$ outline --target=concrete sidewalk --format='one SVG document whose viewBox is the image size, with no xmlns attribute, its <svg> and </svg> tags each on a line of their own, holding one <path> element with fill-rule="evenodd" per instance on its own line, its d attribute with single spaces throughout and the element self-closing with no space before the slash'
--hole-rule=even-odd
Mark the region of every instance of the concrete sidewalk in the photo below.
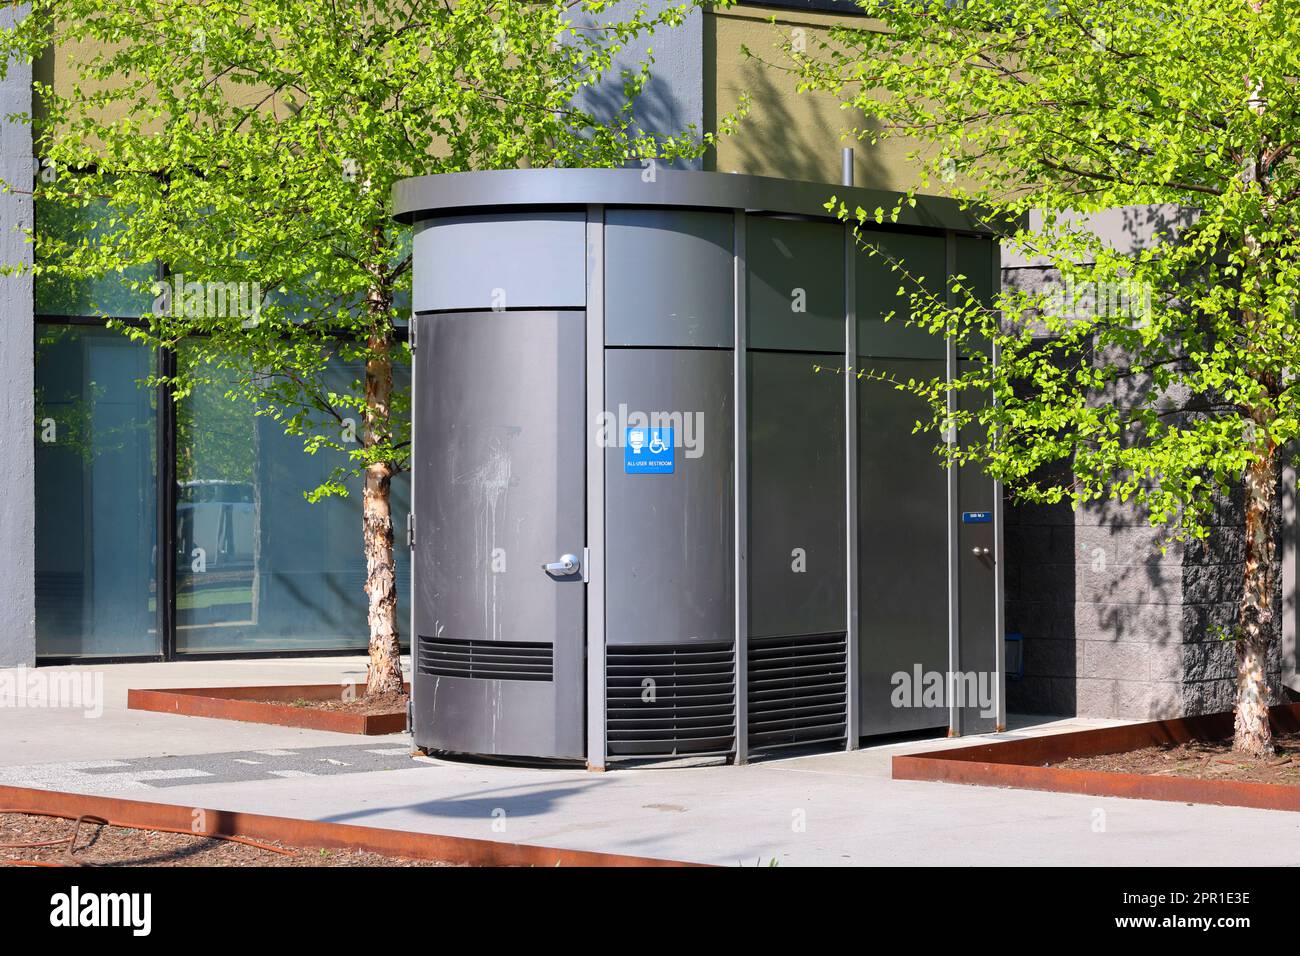
<svg viewBox="0 0 1300 956">
<path fill-rule="evenodd" d="M 313 659 L 102 666 L 105 700 L 102 716 L 89 720 L 76 711 L 21 707 L 0 708 L 0 783 L 439 833 L 734 865 L 792 864 L 1285 865 L 1300 863 L 1300 814 L 891 780 L 888 761 L 894 755 L 973 743 L 936 739 L 882 745 L 856 751 L 770 759 L 747 766 L 653 766 L 591 774 L 579 769 L 539 769 L 410 757 L 406 735 L 370 738 L 125 710 L 126 688 L 355 681 L 365 673 L 363 658 Z M 1107 720 L 1036 721 L 1022 717 L 1003 738 L 1107 725 Z"/>
</svg>

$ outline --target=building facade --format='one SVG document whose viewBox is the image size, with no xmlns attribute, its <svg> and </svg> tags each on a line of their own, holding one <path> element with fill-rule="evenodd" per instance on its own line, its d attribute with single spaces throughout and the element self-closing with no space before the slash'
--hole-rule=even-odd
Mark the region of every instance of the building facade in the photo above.
<svg viewBox="0 0 1300 956">
<path fill-rule="evenodd" d="M 176 403 L 137 384 L 167 359 L 103 328 L 94 316 L 104 310 L 127 320 L 145 309 L 108 283 L 76 288 L 36 283 L 28 276 L 0 276 L 0 457 L 7 465 L 7 487 L 0 508 L 0 664 L 345 651 L 364 649 L 366 637 L 358 496 L 312 505 L 301 494 L 328 474 L 334 463 L 302 455 L 298 442 L 213 390 Z M 1006 522 L 1006 627 L 1019 635 L 1008 692 L 1011 711 L 1142 718 L 1201 713 L 1230 708 L 1233 690 L 1233 647 L 1212 637 L 1209 624 L 1229 622 L 1235 609 L 1241 541 L 1231 501 L 1208 543 L 1165 549 L 1140 516 L 1118 505 L 1088 509 L 1008 507 Z M 681 28 L 654 36 L 655 74 L 639 105 L 642 125 L 657 129 L 712 128 L 747 95 L 751 109 L 740 131 L 697 165 L 704 169 L 833 184 L 842 181 L 841 146 L 853 144 L 855 183 L 895 191 L 913 185 L 914 173 L 899 142 L 870 148 L 840 139 L 851 120 L 831 97 L 796 92 L 792 79 L 745 54 L 774 55 L 780 38 L 803 30 L 811 44 L 829 25 L 856 17 L 853 0 L 772 0 L 693 14 Z M 6 123 L 0 142 L 0 177 L 18 184 L 40 173 L 26 126 Z M 31 261 L 21 230 L 34 222 L 31 198 L 18 191 L 0 195 L 6 262 Z M 1121 243 L 1140 243 L 1168 210 L 1102 216 L 1096 226 Z M 0 86 L 6 114 L 31 111 L 32 72 L 16 66 Z M 1288 617 L 1278 648 L 1278 694 L 1294 682 L 1294 630 Z M 1021 284 L 1051 280 L 1034 262 L 1003 261 L 1003 282 Z M 395 489 L 395 520 L 405 522 L 407 490 L 400 480 Z M 52 80 L 59 64 L 41 61 L 37 75 Z M 399 549 L 399 577 L 405 590 L 407 553 Z M 1283 576 L 1295 578 L 1290 556 Z"/>
</svg>

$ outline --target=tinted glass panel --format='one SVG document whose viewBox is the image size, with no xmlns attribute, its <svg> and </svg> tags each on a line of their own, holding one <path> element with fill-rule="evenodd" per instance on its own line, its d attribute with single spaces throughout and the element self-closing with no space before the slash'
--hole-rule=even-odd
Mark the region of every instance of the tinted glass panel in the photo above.
<svg viewBox="0 0 1300 956">
<path fill-rule="evenodd" d="M 39 655 L 116 656 L 158 654 L 161 649 L 156 624 L 154 568 L 156 533 L 156 414 L 153 391 L 138 384 L 153 370 L 153 351 L 133 343 L 119 333 L 97 328 L 38 324 L 36 332 L 36 615 L 37 651 Z"/>
<path fill-rule="evenodd" d="M 177 649 L 179 653 L 247 653 L 292 650 L 365 648 L 368 637 L 361 529 L 361 482 L 349 481 L 350 497 L 308 502 L 303 495 L 326 479 L 343 458 L 328 448 L 313 456 L 304 453 L 301 438 L 286 435 L 271 418 L 254 416 L 247 402 L 225 398 L 223 387 L 211 384 L 197 390 L 178 407 L 177 470 Z M 403 537 L 410 497 L 406 475 L 394 481 L 392 498 L 399 591 L 399 628 L 405 642 L 408 617 L 409 554 Z M 340 364 L 333 372 L 335 388 L 347 389 L 361 369 Z M 398 387 L 407 388 L 410 370 L 401 366 L 396 373 Z"/>
</svg>

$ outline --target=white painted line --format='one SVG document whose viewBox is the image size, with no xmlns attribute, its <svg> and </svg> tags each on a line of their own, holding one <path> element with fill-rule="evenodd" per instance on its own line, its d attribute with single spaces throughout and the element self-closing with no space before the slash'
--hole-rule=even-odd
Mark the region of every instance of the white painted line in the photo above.
<svg viewBox="0 0 1300 956">
<path fill-rule="evenodd" d="M 264 756 L 278 757 L 279 756 L 296 756 L 297 752 L 289 750 L 272 749 L 270 750 L 262 750 L 252 751 Z"/>
<path fill-rule="evenodd" d="M 183 779 L 215 776 L 212 772 L 190 768 L 176 768 L 168 770 L 127 771 L 120 774 L 111 774 L 95 775 L 93 779 L 98 779 L 102 777 L 120 777 L 142 781 L 153 780 Z"/>
<path fill-rule="evenodd" d="M 277 777 L 294 779 L 301 778 L 312 778 L 317 775 L 308 772 L 297 770 L 272 770 L 267 773 Z"/>
</svg>

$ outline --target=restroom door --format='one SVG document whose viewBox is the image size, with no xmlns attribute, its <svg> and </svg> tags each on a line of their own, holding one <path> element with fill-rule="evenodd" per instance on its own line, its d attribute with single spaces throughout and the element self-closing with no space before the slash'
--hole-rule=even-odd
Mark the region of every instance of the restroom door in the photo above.
<svg viewBox="0 0 1300 956">
<path fill-rule="evenodd" d="M 1002 676 L 997 670 L 997 558 L 994 504 L 995 483 L 975 465 L 958 471 L 957 555 L 958 595 L 958 658 L 954 667 L 954 680 L 962 683 L 959 732 L 963 735 L 994 732 L 997 728 L 996 711 Z M 974 399 L 962 394 L 962 405 L 973 409 L 984 403 L 984 396 Z"/>
<path fill-rule="evenodd" d="M 431 719 L 435 737 L 446 735 L 448 749 L 509 755 L 580 757 L 584 754 L 584 549 L 585 543 L 584 314 L 581 310 L 437 314 L 417 317 L 413 483 L 415 522 L 414 583 L 415 670 L 417 723 Z"/>
</svg>

